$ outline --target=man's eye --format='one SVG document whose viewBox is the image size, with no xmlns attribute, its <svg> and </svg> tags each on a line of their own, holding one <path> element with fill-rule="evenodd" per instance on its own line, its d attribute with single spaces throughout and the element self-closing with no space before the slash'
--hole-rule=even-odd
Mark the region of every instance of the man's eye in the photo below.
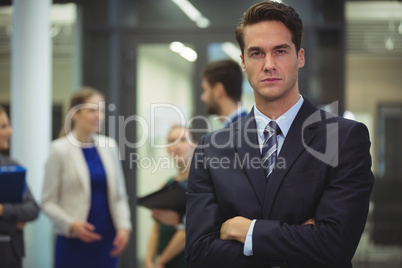
<svg viewBox="0 0 402 268">
<path fill-rule="evenodd" d="M 254 52 L 250 55 L 253 56 L 259 56 L 263 54 L 260 52 Z"/>
<path fill-rule="evenodd" d="M 277 50 L 277 54 L 283 54 L 287 51 L 284 50 Z"/>
</svg>

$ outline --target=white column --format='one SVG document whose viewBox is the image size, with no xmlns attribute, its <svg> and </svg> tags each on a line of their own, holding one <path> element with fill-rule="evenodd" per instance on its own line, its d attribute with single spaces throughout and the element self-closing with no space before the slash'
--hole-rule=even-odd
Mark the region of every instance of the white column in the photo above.
<svg viewBox="0 0 402 268">
<path fill-rule="evenodd" d="M 13 6 L 14 10 L 13 19 L 12 47 L 11 62 L 11 120 L 13 131 L 11 150 L 11 156 L 27 168 L 27 182 L 35 198 L 39 203 L 44 176 L 44 166 L 47 159 L 51 135 L 51 43 L 50 28 L 51 24 L 50 19 L 51 0 L 13 0 Z M 48 219 L 41 213 L 39 219 L 25 226 L 26 257 L 24 261 L 24 267 L 33 267 L 50 268 L 52 264 L 53 249 L 51 239 L 51 225 Z"/>
</svg>

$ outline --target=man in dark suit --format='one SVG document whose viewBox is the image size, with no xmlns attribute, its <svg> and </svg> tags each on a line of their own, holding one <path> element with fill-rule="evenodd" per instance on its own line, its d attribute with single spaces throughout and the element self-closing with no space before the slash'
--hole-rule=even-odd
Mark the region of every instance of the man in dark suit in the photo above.
<svg viewBox="0 0 402 268">
<path fill-rule="evenodd" d="M 367 216 L 370 196 L 374 181 L 371 169 L 370 143 L 367 128 L 362 124 L 320 111 L 299 93 L 298 82 L 298 69 L 304 66 L 304 51 L 301 47 L 302 22 L 292 7 L 275 2 L 263 2 L 250 7 L 243 17 L 236 30 L 236 37 L 241 49 L 242 66 L 254 91 L 255 105 L 248 115 L 228 127 L 202 137 L 195 151 L 189 176 L 186 230 L 186 260 L 189 268 L 284 267 L 352 267 L 351 262 L 364 228 Z"/>
</svg>

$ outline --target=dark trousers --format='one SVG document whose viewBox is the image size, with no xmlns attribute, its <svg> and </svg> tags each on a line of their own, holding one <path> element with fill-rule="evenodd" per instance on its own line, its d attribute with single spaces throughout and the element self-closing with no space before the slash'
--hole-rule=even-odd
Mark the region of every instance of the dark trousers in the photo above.
<svg viewBox="0 0 402 268">
<path fill-rule="evenodd" d="M 11 243 L 12 242 L 0 242 L 0 268 L 22 268 L 22 259 L 18 256 Z"/>
</svg>

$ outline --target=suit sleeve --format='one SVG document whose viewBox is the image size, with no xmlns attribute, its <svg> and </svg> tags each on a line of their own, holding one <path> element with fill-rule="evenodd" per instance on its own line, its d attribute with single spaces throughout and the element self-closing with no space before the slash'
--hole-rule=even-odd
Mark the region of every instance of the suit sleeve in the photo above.
<svg viewBox="0 0 402 268">
<path fill-rule="evenodd" d="M 186 222 L 186 248 L 185 253 L 186 257 L 187 267 L 192 268 L 218 268 L 229 267 L 234 268 L 255 267 L 254 257 L 248 257 L 243 254 L 243 244 L 236 241 L 226 241 L 219 239 L 221 226 L 223 222 L 216 198 L 213 183 L 210 176 L 203 148 L 204 144 L 204 138 L 201 138 L 193 156 L 189 177 L 187 199 Z"/>
<path fill-rule="evenodd" d="M 45 176 L 42 193 L 41 207 L 44 212 L 51 220 L 58 230 L 62 231 L 62 234 L 68 237 L 72 236 L 72 233 L 70 231 L 71 225 L 75 220 L 63 210 L 59 205 L 60 188 L 62 172 L 63 155 L 58 147 L 52 144 L 48 160 L 46 164 L 45 171 Z"/>
<path fill-rule="evenodd" d="M 269 220 L 257 220 L 255 226 L 253 234 L 253 251 L 258 265 L 262 265 L 272 259 L 283 261 L 298 267 L 316 267 L 319 263 L 319 267 L 349 267 L 365 225 L 368 212 L 369 200 L 374 181 L 371 170 L 370 143 L 367 128 L 361 123 L 353 125 L 339 142 L 339 164 L 335 167 L 328 168 L 325 176 L 326 184 L 324 190 L 316 208 L 314 217 L 316 224 L 304 226 L 287 224 L 279 221 Z"/>
<path fill-rule="evenodd" d="M 24 199 L 22 203 L 17 203 L 13 204 L 7 203 L 3 204 L 4 212 L 3 218 L 9 220 L 25 222 L 31 221 L 37 218 L 37 217 L 39 213 L 39 208 L 30 191 L 27 187 L 27 191 Z"/>
</svg>

